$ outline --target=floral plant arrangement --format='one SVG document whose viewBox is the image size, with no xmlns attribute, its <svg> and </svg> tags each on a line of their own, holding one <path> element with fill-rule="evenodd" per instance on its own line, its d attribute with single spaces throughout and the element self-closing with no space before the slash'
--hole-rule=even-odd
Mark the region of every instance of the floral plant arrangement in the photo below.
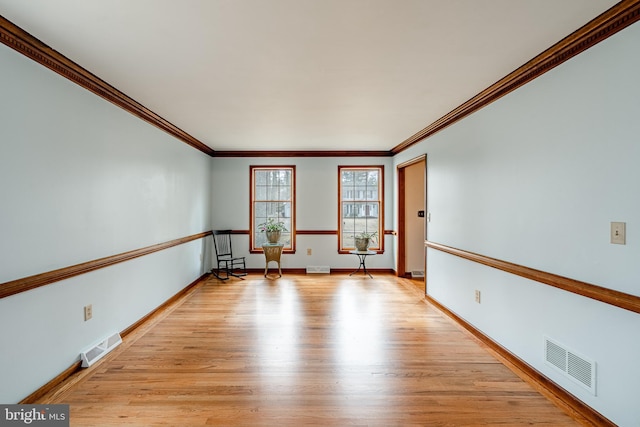
<svg viewBox="0 0 640 427">
<path fill-rule="evenodd" d="M 268 232 L 287 231 L 285 224 L 281 221 L 276 222 L 273 218 L 268 218 L 267 221 L 258 225 L 258 230 L 261 232 Z"/>
</svg>

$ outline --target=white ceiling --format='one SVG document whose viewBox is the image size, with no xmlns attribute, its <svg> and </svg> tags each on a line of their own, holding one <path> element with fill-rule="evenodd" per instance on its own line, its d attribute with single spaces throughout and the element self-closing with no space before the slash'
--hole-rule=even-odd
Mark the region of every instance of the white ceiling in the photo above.
<svg viewBox="0 0 640 427">
<path fill-rule="evenodd" d="M 0 14 L 64 55 L 215 150 L 389 150 L 522 65 L 618 2 L 614 0 L 0 0 Z"/>
</svg>

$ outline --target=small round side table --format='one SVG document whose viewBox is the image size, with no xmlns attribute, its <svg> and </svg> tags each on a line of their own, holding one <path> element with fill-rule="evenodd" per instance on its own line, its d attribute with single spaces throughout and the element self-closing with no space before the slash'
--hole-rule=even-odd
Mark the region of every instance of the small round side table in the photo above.
<svg viewBox="0 0 640 427">
<path fill-rule="evenodd" d="M 361 269 L 362 268 L 365 275 L 367 275 L 371 278 L 373 278 L 371 274 L 367 271 L 365 261 L 367 256 L 377 255 L 377 252 L 368 250 L 366 251 L 351 250 L 353 251 L 349 251 L 349 253 L 357 255 L 359 259 L 360 263 L 357 270 L 351 273 L 350 272 L 350 276 L 360 271 Z"/>
</svg>

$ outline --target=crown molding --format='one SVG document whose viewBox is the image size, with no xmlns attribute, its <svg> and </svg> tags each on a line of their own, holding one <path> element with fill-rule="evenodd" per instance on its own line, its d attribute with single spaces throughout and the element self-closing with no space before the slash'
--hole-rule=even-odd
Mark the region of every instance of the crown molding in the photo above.
<svg viewBox="0 0 640 427">
<path fill-rule="evenodd" d="M 213 152 L 212 157 L 386 157 L 393 156 L 393 152 L 384 150 L 376 151 L 332 151 L 328 150 L 324 151 L 286 151 L 288 150 L 276 151 L 223 151 L 217 150 Z"/>
<path fill-rule="evenodd" d="M 640 0 L 623 0 L 576 31 L 497 82 L 388 151 L 216 151 L 126 95 L 4 18 L 0 15 L 0 42 L 125 110 L 155 126 L 193 147 L 213 157 L 385 157 L 397 154 L 502 97 L 634 23 L 640 20 Z"/>
<path fill-rule="evenodd" d="M 559 65 L 636 22 L 640 19 L 640 0 L 623 0 L 576 31 L 503 78 L 409 138 L 391 150 L 394 155 L 403 151 L 420 141 L 434 134 L 504 96 Z"/>
<path fill-rule="evenodd" d="M 0 42 L 95 94 L 166 132 L 193 147 L 209 155 L 213 153 L 212 149 L 192 136 L 107 83 L 28 33 L 1 16 L 0 17 Z"/>
</svg>

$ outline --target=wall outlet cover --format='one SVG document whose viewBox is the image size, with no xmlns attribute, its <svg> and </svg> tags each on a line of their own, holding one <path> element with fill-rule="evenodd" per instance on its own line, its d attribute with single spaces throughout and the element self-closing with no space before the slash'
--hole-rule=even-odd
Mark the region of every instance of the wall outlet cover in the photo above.
<svg viewBox="0 0 640 427">
<path fill-rule="evenodd" d="M 619 244 L 626 245 L 626 222 L 611 222 L 611 244 Z"/>
</svg>

